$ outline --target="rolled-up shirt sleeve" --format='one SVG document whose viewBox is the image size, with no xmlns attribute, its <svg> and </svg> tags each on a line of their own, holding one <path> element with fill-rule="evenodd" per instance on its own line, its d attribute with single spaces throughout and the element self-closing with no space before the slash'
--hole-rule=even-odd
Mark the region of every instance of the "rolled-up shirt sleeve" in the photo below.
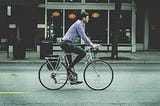
<svg viewBox="0 0 160 106">
<path fill-rule="evenodd" d="M 90 40 L 85 33 L 84 28 L 83 29 L 82 25 L 78 25 L 77 27 L 77 31 L 80 36 L 85 42 L 87 44 L 91 46 L 93 46 L 93 44 Z"/>
</svg>

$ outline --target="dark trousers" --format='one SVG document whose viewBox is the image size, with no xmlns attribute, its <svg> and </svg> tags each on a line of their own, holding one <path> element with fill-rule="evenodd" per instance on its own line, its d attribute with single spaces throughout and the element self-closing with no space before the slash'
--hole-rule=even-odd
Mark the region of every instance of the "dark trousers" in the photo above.
<svg viewBox="0 0 160 106">
<path fill-rule="evenodd" d="M 67 53 L 73 53 L 77 54 L 77 56 L 73 61 L 72 63 L 72 58 L 71 54 L 66 56 L 68 57 L 67 58 L 69 62 L 69 68 L 73 68 L 75 64 L 82 60 L 86 55 L 86 51 L 80 47 L 79 47 L 75 45 L 71 42 L 67 41 L 62 41 L 60 45 L 61 48 Z"/>
</svg>

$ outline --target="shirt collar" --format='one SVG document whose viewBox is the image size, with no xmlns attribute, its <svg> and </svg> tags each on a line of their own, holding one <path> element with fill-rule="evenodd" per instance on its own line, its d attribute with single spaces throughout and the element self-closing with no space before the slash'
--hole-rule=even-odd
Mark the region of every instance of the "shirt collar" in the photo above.
<svg viewBox="0 0 160 106">
<path fill-rule="evenodd" d="M 77 20 L 78 24 L 79 22 L 84 28 L 85 24 L 80 20 Z"/>
</svg>

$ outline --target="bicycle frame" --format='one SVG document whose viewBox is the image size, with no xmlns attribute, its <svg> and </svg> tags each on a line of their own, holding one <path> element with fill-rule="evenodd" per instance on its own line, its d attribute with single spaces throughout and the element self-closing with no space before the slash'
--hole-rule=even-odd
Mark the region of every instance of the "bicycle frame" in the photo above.
<svg viewBox="0 0 160 106">
<path fill-rule="evenodd" d="M 55 69 L 56 71 L 56 68 L 60 65 L 57 63 L 61 62 L 60 59 L 61 61 L 60 57 L 56 58 L 58 57 L 45 57 L 45 59 L 48 63 L 51 68 L 51 69 Z M 54 68 L 53 65 L 50 63 L 52 62 L 56 62 L 56 66 Z M 57 61 L 53 60 L 54 61 L 50 61 L 50 59 L 57 59 Z"/>
<path fill-rule="evenodd" d="M 107 63 L 99 59 L 97 59 L 95 60 L 96 51 L 93 51 L 97 49 L 88 48 L 87 51 L 87 53 L 82 64 L 84 64 L 79 67 L 75 67 L 76 69 L 76 73 L 78 73 L 82 70 L 84 81 L 88 87 L 94 90 L 103 90 L 110 86 L 113 80 L 113 71 L 110 65 Z M 42 86 L 50 90 L 57 90 L 61 88 L 66 84 L 68 80 L 70 81 L 69 73 L 67 71 L 67 64 L 69 63 L 67 57 L 69 55 L 73 56 L 74 53 L 66 53 L 64 52 L 63 54 L 59 55 L 58 56 L 54 55 L 47 57 L 45 57 L 46 61 L 40 68 L 39 70 L 38 77 L 40 82 Z M 75 79 L 76 80 L 78 80 L 78 76 L 76 74 Z M 53 82 L 49 80 L 53 80 L 55 82 Z M 75 70 L 74 68 L 73 70 Z M 105 80 L 105 84 L 104 82 Z M 46 69 L 47 68 L 49 69 Z M 48 80 L 50 81 L 47 81 Z"/>
<path fill-rule="evenodd" d="M 87 53 L 85 57 L 85 60 L 83 66 L 85 67 L 81 67 L 81 68 L 75 71 L 78 73 L 82 70 L 82 69 L 86 67 L 88 63 L 92 62 L 94 59 L 93 60 L 94 57 L 92 55 L 92 51 L 90 50 L 94 49 L 90 47 L 86 50 L 87 52 Z M 69 63 L 67 57 L 67 55 L 73 55 L 71 54 L 76 55 L 73 53 L 65 53 L 64 57 L 62 58 L 65 58 L 65 62 L 68 66 Z M 95 57 L 95 54 L 94 55 Z M 82 60 L 81 59 L 81 61 L 82 61 Z M 75 70 L 75 69 L 74 68 L 74 70 Z"/>
<path fill-rule="evenodd" d="M 67 57 L 67 55 L 76 55 L 73 53 L 63 53 L 62 56 L 56 57 L 45 57 L 46 60 L 51 67 L 51 68 L 56 70 L 56 69 L 60 64 L 57 63 L 60 62 L 59 63 L 63 62 L 61 63 L 65 63 L 66 67 L 67 67 L 69 63 Z M 81 70 L 85 67 L 86 67 L 88 63 L 92 62 L 94 59 L 93 60 L 94 57 L 92 55 L 92 50 L 91 52 L 92 48 L 94 50 L 93 48 L 89 47 L 88 47 L 87 51 L 86 49 L 87 53 L 85 57 L 85 60 L 83 65 L 85 66 L 83 67 L 81 67 L 81 68 L 77 70 L 77 73 L 81 72 L 79 71 Z M 53 62 L 56 62 L 56 66 L 54 68 L 51 63 Z M 52 60 L 54 59 L 57 59 L 58 61 L 58 62 L 56 61 Z M 94 55 L 95 57 L 95 54 Z M 51 60 L 53 61 L 50 61 Z"/>
</svg>

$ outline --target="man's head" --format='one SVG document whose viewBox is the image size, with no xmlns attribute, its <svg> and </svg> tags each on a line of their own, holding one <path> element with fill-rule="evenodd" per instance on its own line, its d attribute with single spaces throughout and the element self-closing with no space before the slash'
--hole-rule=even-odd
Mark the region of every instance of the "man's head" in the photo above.
<svg viewBox="0 0 160 106">
<path fill-rule="evenodd" d="M 81 22 L 88 23 L 89 19 L 89 14 L 86 12 L 81 12 L 79 16 L 79 19 L 83 21 Z"/>
</svg>

